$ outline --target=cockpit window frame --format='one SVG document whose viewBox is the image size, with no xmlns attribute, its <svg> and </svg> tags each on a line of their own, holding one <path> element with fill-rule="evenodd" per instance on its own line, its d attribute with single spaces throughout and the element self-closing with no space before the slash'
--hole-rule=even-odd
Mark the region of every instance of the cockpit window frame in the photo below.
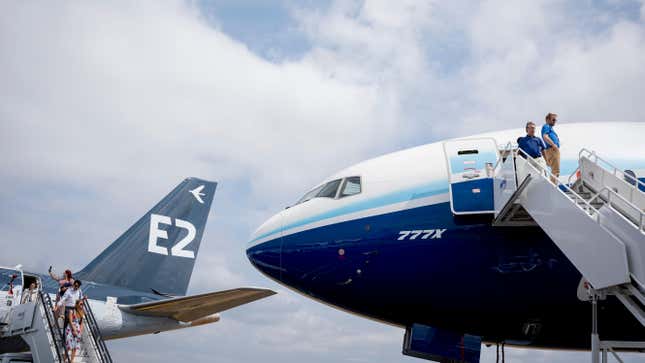
<svg viewBox="0 0 645 363">
<path fill-rule="evenodd" d="M 320 189 L 319 193 L 313 198 L 322 198 L 337 199 L 339 191 L 341 188 L 344 182 L 344 178 L 339 178 L 328 181 L 322 185 L 324 186 Z M 319 194 L 329 185 L 338 182 L 338 184 L 335 189 L 333 197 L 331 196 L 321 196 L 317 195 Z"/>
<path fill-rule="evenodd" d="M 341 184 L 339 190 L 338 188 L 337 194 L 335 199 L 342 199 L 359 195 L 363 193 L 363 186 L 362 182 L 363 178 L 359 175 L 351 175 L 353 176 L 344 177 Z M 350 179 L 351 178 L 358 178 L 359 182 L 360 191 L 357 193 L 342 196 L 341 193 L 342 191 L 345 187 L 347 183 L 348 179 Z"/>
<path fill-rule="evenodd" d="M 316 198 L 316 196 L 322 189 L 326 183 L 321 183 L 323 184 L 318 185 L 315 187 L 306 192 L 293 206 L 297 205 L 302 204 L 308 201 Z M 304 198 L 315 192 L 313 196 L 307 199 Z"/>
<path fill-rule="evenodd" d="M 362 183 L 363 179 L 361 175 L 353 175 L 345 177 L 337 178 L 320 184 L 306 192 L 293 206 L 299 205 L 307 202 L 314 199 L 319 198 L 325 198 L 335 200 L 337 200 L 355 196 L 363 193 L 364 187 Z M 345 188 L 348 178 L 358 178 L 359 180 L 360 191 L 357 193 L 349 195 L 341 196 L 341 191 Z M 333 197 L 329 197 L 317 196 L 329 183 L 340 181 L 336 189 L 335 193 Z M 318 191 L 315 196 L 308 198 L 310 199 L 303 200 L 305 196 L 306 196 L 317 190 Z"/>
</svg>

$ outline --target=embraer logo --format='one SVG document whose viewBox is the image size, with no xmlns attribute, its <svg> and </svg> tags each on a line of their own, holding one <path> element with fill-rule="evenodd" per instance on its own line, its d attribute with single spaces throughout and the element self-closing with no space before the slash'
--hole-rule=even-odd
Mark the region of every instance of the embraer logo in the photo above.
<svg viewBox="0 0 645 363">
<path fill-rule="evenodd" d="M 168 248 L 158 245 L 157 242 L 158 238 L 168 239 L 168 235 L 166 230 L 159 229 L 159 224 L 173 225 L 171 217 L 155 214 L 150 214 L 150 223 L 148 247 L 148 252 L 156 253 L 164 255 L 168 255 Z M 196 229 L 194 225 L 187 221 L 175 218 L 174 226 L 187 230 L 188 234 L 170 249 L 170 254 L 173 256 L 195 259 L 194 252 L 189 250 L 183 250 L 195 237 L 196 233 Z"/>
<path fill-rule="evenodd" d="M 441 239 L 443 234 L 447 229 L 431 229 L 429 230 L 412 230 L 400 231 L 398 240 L 414 240 L 420 237 L 420 239 Z"/>
<path fill-rule="evenodd" d="M 201 197 L 206 196 L 202 191 L 203 190 L 205 186 L 203 185 L 201 185 L 196 188 L 192 190 L 189 191 L 196 199 L 199 203 L 204 204 L 204 202 Z"/>
</svg>

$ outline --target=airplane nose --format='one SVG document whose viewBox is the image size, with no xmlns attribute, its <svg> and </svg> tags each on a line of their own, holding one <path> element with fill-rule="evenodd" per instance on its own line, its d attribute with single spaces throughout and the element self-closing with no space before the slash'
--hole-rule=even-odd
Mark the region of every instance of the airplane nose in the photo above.
<svg viewBox="0 0 645 363">
<path fill-rule="evenodd" d="M 281 216 L 278 214 L 270 219 L 260 226 L 252 236 L 246 250 L 247 257 L 253 266 L 266 275 L 271 278 L 280 281 L 282 272 L 281 259 L 282 248 Z"/>
</svg>

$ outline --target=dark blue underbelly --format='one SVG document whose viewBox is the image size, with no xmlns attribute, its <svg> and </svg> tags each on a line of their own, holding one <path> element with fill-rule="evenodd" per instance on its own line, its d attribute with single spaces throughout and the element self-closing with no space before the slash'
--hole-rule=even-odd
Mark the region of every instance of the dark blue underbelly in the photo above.
<svg viewBox="0 0 645 363">
<path fill-rule="evenodd" d="M 478 335 L 489 341 L 506 340 L 537 346 L 565 348 L 583 348 L 588 346 L 590 327 L 590 304 L 578 300 L 576 293 L 581 276 L 578 272 L 541 229 L 534 227 L 491 227 L 489 216 L 454 218 L 447 203 L 428 206 L 340 223 L 293 234 L 253 247 L 246 252 L 256 267 L 271 277 L 310 296 L 362 315 L 403 326 L 413 323 L 421 323 L 453 331 Z M 603 339 L 645 339 L 644 331 L 622 306 L 612 298 L 602 304 L 600 328 Z M 413 233 L 400 240 L 404 231 L 446 229 L 439 238 L 432 238 L 434 233 L 424 233 L 413 238 Z"/>
</svg>

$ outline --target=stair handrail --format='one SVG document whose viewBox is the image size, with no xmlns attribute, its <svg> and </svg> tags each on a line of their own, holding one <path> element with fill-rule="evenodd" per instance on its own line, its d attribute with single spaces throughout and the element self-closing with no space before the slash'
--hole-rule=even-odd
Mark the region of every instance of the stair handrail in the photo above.
<svg viewBox="0 0 645 363">
<path fill-rule="evenodd" d="M 585 155 L 591 161 L 602 168 L 603 166 L 597 161 L 601 161 L 612 169 L 611 171 L 613 175 L 618 177 L 620 179 L 626 184 L 637 191 L 645 194 L 645 183 L 638 179 L 638 177 L 632 176 L 626 173 L 610 162 L 606 160 L 601 157 L 594 151 L 589 150 L 585 148 L 582 148 L 579 153 L 579 160 Z M 628 182 L 626 178 L 633 181 L 633 184 Z M 617 175 L 618 172 L 621 175 Z M 640 187 L 643 187 L 642 191 Z M 593 160 L 591 159 L 593 156 Z"/>
<path fill-rule="evenodd" d="M 83 306 L 86 320 L 86 325 L 88 328 L 92 342 L 95 348 L 101 363 L 112 363 L 111 357 L 103 340 L 94 315 L 87 298 L 85 296 L 83 300 L 84 302 Z"/>
<path fill-rule="evenodd" d="M 606 205 L 615 210 L 617 209 L 611 204 L 611 196 L 613 195 L 620 199 L 624 203 L 628 206 L 636 211 L 639 217 L 638 219 L 638 223 L 636 223 L 629 218 L 627 218 L 635 228 L 638 228 L 641 233 L 645 233 L 645 212 L 643 211 L 637 206 L 632 203 L 627 199 L 612 189 L 606 186 L 603 187 L 589 199 L 590 203 L 597 198 L 602 197 L 602 193 L 607 190 L 607 196 Z M 618 211 L 620 214 L 624 214 L 622 212 Z"/>
<path fill-rule="evenodd" d="M 525 163 L 536 171 L 541 177 L 545 179 L 554 186 L 556 190 L 557 190 L 570 200 L 574 201 L 574 204 L 597 222 L 599 223 L 599 215 L 597 211 L 590 203 L 577 193 L 568 185 L 560 182 L 558 178 L 548 170 L 536 162 L 535 159 L 528 154 L 518 146 L 518 154 L 523 154 L 527 160 L 533 161 Z M 572 198 L 573 195 L 575 199 L 582 201 L 586 208 L 583 208 L 577 201 Z M 560 188 L 564 188 L 572 194 L 566 193 Z M 553 184 L 551 180 L 557 180 L 557 184 Z"/>
<path fill-rule="evenodd" d="M 53 312 L 53 306 L 50 298 L 48 294 L 41 289 L 38 290 L 40 303 L 41 303 L 43 308 L 48 326 L 51 333 L 56 353 L 60 362 L 70 362 L 67 350 L 65 346 L 65 341 Z M 59 342 L 64 345 L 61 347 L 59 346 Z"/>
<path fill-rule="evenodd" d="M 572 177 L 577 174 L 580 170 L 579 163 L 578 166 L 569 176 L 567 180 L 567 184 L 570 185 L 572 185 Z"/>
</svg>

